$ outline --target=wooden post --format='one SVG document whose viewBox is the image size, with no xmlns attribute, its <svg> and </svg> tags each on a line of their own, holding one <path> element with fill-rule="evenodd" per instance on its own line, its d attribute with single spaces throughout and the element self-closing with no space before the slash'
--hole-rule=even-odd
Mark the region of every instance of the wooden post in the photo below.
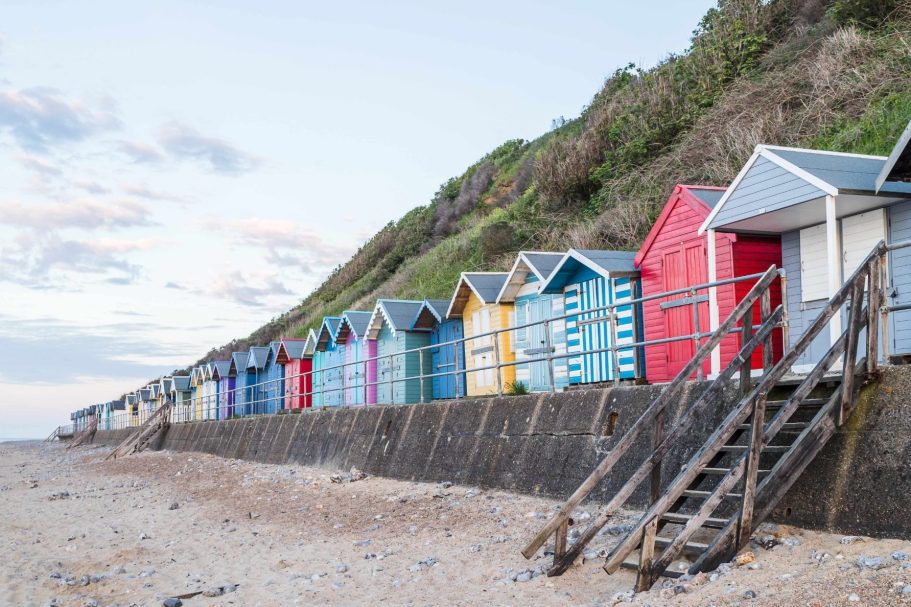
<svg viewBox="0 0 911 607">
<path fill-rule="evenodd" d="M 655 546 L 655 541 L 657 534 L 657 526 L 658 520 L 656 516 L 648 522 L 643 530 L 640 551 L 638 571 L 635 587 L 635 592 L 641 592 L 649 590 L 653 581 L 653 574 L 652 565 L 654 560 Z"/>
<path fill-rule="evenodd" d="M 880 286 L 881 269 L 884 265 L 883 261 L 885 256 L 872 260 L 869 269 L 869 276 L 867 302 L 867 340 L 866 367 L 868 374 L 872 374 L 877 370 L 879 348 L 878 347 L 879 327 L 878 323 L 882 298 L 882 294 Z"/>
<path fill-rule="evenodd" d="M 500 333 L 498 332 L 493 335 L 494 353 L 494 366 L 496 375 L 498 396 L 503 396 L 503 387 L 502 376 L 500 366 Z"/>
<path fill-rule="evenodd" d="M 825 203 L 826 219 L 826 236 L 828 275 L 828 295 L 830 299 L 838 292 L 844 281 L 842 270 L 841 243 L 836 212 L 835 196 L 827 195 Z M 837 314 L 830 319 L 830 345 L 835 343 L 842 333 L 841 316 Z"/>
<path fill-rule="evenodd" d="M 763 373 L 767 372 L 771 369 L 773 362 L 773 336 L 771 333 L 763 344 Z M 762 293 L 760 301 L 760 314 L 761 324 L 765 322 L 771 314 L 771 290 L 767 289 Z"/>
<path fill-rule="evenodd" d="M 754 401 L 751 422 L 749 450 L 746 459 L 746 465 L 743 494 L 741 501 L 740 517 L 738 523 L 738 549 L 748 545 L 752 531 L 755 495 L 761 452 L 763 445 L 764 425 L 766 394 L 762 394 Z"/>
<path fill-rule="evenodd" d="M 563 521 L 557 529 L 555 535 L 555 541 L 554 562 L 556 563 L 558 560 L 562 559 L 566 552 L 566 543 L 569 523 L 569 519 Z"/>
<path fill-rule="evenodd" d="M 841 400 L 837 416 L 837 425 L 841 426 L 845 420 L 845 413 L 849 408 L 854 397 L 855 364 L 858 346 L 858 338 L 862 323 L 862 306 L 863 302 L 865 277 L 861 275 L 853 286 L 848 319 L 848 328 L 843 366 L 842 389 Z"/>
<path fill-rule="evenodd" d="M 740 344 L 742 349 L 750 341 L 753 331 L 753 310 L 752 306 L 745 310 L 741 323 Z M 751 365 L 752 353 L 744 360 L 740 370 L 740 393 L 745 396 L 750 392 L 751 384 Z M 767 289 L 764 293 L 768 293 Z"/>
<path fill-rule="evenodd" d="M 547 366 L 550 384 L 551 392 L 556 392 L 556 380 L 555 371 L 553 363 L 553 351 L 551 333 L 551 327 L 550 320 L 546 319 L 544 322 L 544 329 L 545 345 L 547 360 L 546 362 Z"/>
</svg>

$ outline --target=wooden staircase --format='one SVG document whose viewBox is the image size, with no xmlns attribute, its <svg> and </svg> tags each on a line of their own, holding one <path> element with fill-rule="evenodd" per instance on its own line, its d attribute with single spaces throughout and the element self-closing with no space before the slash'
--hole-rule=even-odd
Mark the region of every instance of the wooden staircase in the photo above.
<svg viewBox="0 0 911 607">
<path fill-rule="evenodd" d="M 113 459 L 143 451 L 156 437 L 163 436 L 169 426 L 172 403 L 168 401 L 153 413 L 148 419 L 106 456 L 105 460 Z"/>
<path fill-rule="evenodd" d="M 763 521 L 854 409 L 856 393 L 862 383 L 875 375 L 878 354 L 877 329 L 882 298 L 880 277 L 887 246 L 881 242 L 832 298 L 822 312 L 778 363 L 771 365 L 771 335 L 782 319 L 782 307 L 770 310 L 769 287 L 777 273 L 773 265 L 714 333 L 700 346 L 693 359 L 646 410 L 560 510 L 522 551 L 528 559 L 554 534 L 554 563 L 548 575 L 561 575 L 599 532 L 648 477 L 650 505 L 635 525 L 608 554 L 604 568 L 610 574 L 625 566 L 638 570 L 636 591 L 648 590 L 660 576 L 679 576 L 681 559 L 688 573 L 712 570 L 747 545 L 754 527 Z M 572 546 L 567 546 L 567 532 L 572 512 L 591 492 L 640 438 L 651 439 L 651 451 Z M 739 324 L 746 328 L 740 332 L 740 351 L 714 381 L 708 383 L 673 428 L 664 428 L 664 413 L 667 405 L 715 347 Z M 721 423 L 669 483 L 661 479 L 662 458 L 694 429 L 695 422 L 703 412 L 724 404 L 723 392 L 737 370 L 741 370 L 738 389 L 739 399 Z M 842 308 L 847 307 L 847 328 L 808 375 L 791 379 L 785 374 Z M 762 377 L 751 379 L 749 372 L 752 353 L 762 343 L 764 366 Z M 760 301 L 761 323 L 753 335 L 752 309 L 755 302 Z M 856 360 L 859 348 L 866 356 Z"/>
<path fill-rule="evenodd" d="M 93 420 L 82 432 L 75 436 L 71 442 L 67 445 L 67 449 L 82 445 L 92 440 L 97 432 L 98 426 L 98 421 L 97 416 Z"/>
</svg>

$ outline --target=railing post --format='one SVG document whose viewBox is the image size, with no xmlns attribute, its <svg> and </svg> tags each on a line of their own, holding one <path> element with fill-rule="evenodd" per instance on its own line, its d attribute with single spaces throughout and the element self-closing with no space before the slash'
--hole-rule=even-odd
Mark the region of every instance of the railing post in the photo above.
<svg viewBox="0 0 911 607">
<path fill-rule="evenodd" d="M 862 322 L 862 307 L 864 295 L 865 275 L 860 275 L 852 287 L 851 298 L 847 327 L 847 335 L 842 374 L 842 391 L 836 423 L 840 427 L 845 420 L 845 413 L 849 408 L 854 397 L 855 371 L 855 364 L 858 346 L 858 339 Z"/>
<path fill-rule="evenodd" d="M 874 374 L 877 368 L 879 350 L 878 345 L 879 329 L 878 325 L 880 310 L 882 303 L 882 293 L 880 288 L 881 268 L 883 264 L 884 255 L 874 259 L 871 263 L 869 269 L 869 285 L 867 299 L 867 339 L 866 366 L 868 374 Z"/>
<path fill-rule="evenodd" d="M 424 384 L 425 380 L 424 375 L 424 352 L 423 348 L 418 350 L 419 362 L 419 371 L 420 393 L 420 403 L 425 403 L 425 389 Z"/>
<path fill-rule="evenodd" d="M 555 533 L 554 563 L 556 564 L 560 559 L 562 559 L 566 552 L 566 543 L 568 531 L 569 521 L 568 519 L 561 522 Z"/>
<path fill-rule="evenodd" d="M 747 545 L 751 535 L 755 496 L 764 430 L 766 394 L 760 394 L 753 404 L 750 433 L 750 442 L 746 460 L 746 469 L 744 473 L 744 488 L 741 500 L 741 506 L 738 524 L 738 530 L 737 543 L 738 549 Z"/>
<path fill-rule="evenodd" d="M 460 398 L 459 355 L 459 343 L 462 343 L 464 349 L 464 341 L 462 342 L 456 342 L 452 344 L 454 351 L 454 378 L 455 400 Z"/>
<path fill-rule="evenodd" d="M 741 349 L 750 341 L 753 331 L 753 309 L 751 305 L 745 311 L 741 322 L 740 345 Z M 752 355 L 750 354 L 743 362 L 740 371 L 740 390 L 742 395 L 746 395 L 750 392 L 751 378 L 751 363 Z"/>
<path fill-rule="evenodd" d="M 553 362 L 553 354 L 550 319 L 546 319 L 544 322 L 544 330 L 545 346 L 547 361 L 546 361 L 551 391 L 552 392 L 556 392 L 556 377 Z"/>
<path fill-rule="evenodd" d="M 663 458 L 658 458 L 655 462 L 650 474 L 650 500 L 649 505 L 653 504 L 660 497 L 662 480 L 662 468 Z M 654 453 L 664 440 L 664 431 L 665 409 L 663 408 L 655 414 L 652 447 L 652 453 Z"/>
<path fill-rule="evenodd" d="M 692 311 L 694 334 L 694 354 L 699 350 L 701 343 L 701 334 L 697 295 L 698 294 L 696 289 L 692 289 L 690 293 L 692 301 Z M 704 377 L 703 367 L 701 363 L 697 369 L 697 379 L 701 381 Z"/>
<path fill-rule="evenodd" d="M 614 386 L 618 386 L 620 382 L 619 348 L 617 341 L 617 324 L 616 309 L 612 307 L 608 309 L 608 321 L 610 332 L 612 362 L 613 382 Z"/>
<path fill-rule="evenodd" d="M 773 364 L 773 347 L 774 349 L 773 333 L 769 333 L 769 336 L 763 341 L 763 374 L 767 373 L 771 368 Z M 764 324 L 771 315 L 772 308 L 771 305 L 771 287 L 763 291 L 760 301 L 760 324 Z"/>
<path fill-rule="evenodd" d="M 496 375 L 498 396 L 503 396 L 503 385 L 500 364 L 500 333 L 498 332 L 493 335 L 494 349 L 494 368 Z"/>
</svg>

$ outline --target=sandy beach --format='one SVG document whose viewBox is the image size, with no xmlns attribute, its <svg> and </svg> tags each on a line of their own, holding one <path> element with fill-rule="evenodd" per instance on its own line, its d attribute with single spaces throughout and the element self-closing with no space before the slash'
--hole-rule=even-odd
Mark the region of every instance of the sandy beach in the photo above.
<svg viewBox="0 0 911 607">
<path fill-rule="evenodd" d="M 189 453 L 149 452 L 104 463 L 105 448 L 86 447 L 68 451 L 60 444 L 2 443 L 0 451 L 0 605 L 105 606 L 160 605 L 170 597 L 205 592 L 182 600 L 186 606 L 327 605 L 612 605 L 616 604 L 706 606 L 763 605 L 802 606 L 911 604 L 911 542 L 840 536 L 772 526 L 760 531 L 778 536 L 773 548 L 754 547 L 755 563 L 725 566 L 713 575 L 656 585 L 652 591 L 632 596 L 633 572 L 605 575 L 596 553 L 616 541 L 618 531 L 634 514 L 620 519 L 599 538 L 588 557 L 562 577 L 550 578 L 540 574 L 550 561 L 542 554 L 528 562 L 519 554 L 523 544 L 557 505 L 555 501 L 469 487 L 405 482 L 371 477 L 353 482 L 331 482 L 331 471 L 292 466 L 270 466 Z"/>
</svg>

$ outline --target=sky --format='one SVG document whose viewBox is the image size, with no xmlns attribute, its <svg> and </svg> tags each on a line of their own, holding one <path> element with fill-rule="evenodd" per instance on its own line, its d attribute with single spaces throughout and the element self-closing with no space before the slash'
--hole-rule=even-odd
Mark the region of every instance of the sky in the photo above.
<svg viewBox="0 0 911 607">
<path fill-rule="evenodd" d="M 85 1 L 4 0 L 0 16 L 0 438 L 44 436 L 69 419 L 70 410 L 110 400 L 176 368 L 184 368 L 213 348 L 250 332 L 298 303 L 381 226 L 431 199 L 438 186 L 508 139 L 531 139 L 547 131 L 554 117 L 577 117 L 607 76 L 630 61 L 646 67 L 687 48 L 692 30 L 713 2 L 708 0 L 638 3 L 605 0 L 550 3 L 531 1 L 401 2 L 162 1 L 151 3 Z"/>
</svg>

